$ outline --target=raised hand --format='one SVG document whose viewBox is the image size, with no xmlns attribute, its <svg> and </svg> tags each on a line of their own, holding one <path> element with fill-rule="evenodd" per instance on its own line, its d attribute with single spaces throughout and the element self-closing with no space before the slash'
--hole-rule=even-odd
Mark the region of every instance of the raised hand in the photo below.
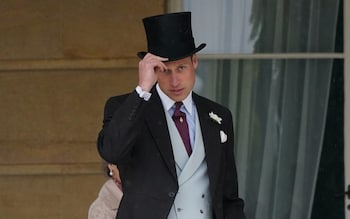
<svg viewBox="0 0 350 219">
<path fill-rule="evenodd" d="M 150 53 L 147 53 L 141 61 L 140 59 L 139 66 L 139 83 L 138 85 L 143 89 L 141 90 L 149 92 L 157 80 L 157 72 L 161 71 L 163 72 L 167 70 L 166 66 L 163 62 L 168 60 L 168 58 L 161 57 L 154 55 Z"/>
</svg>

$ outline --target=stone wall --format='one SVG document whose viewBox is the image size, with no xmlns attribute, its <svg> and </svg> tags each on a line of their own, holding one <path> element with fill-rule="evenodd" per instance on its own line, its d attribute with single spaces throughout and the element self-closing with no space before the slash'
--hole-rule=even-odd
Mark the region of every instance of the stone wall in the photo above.
<svg viewBox="0 0 350 219">
<path fill-rule="evenodd" d="M 11 219 L 20 218 L 79 219 L 87 218 L 87 211 L 90 204 L 96 197 L 100 187 L 106 179 L 102 172 L 101 161 L 96 149 L 96 138 L 102 124 L 103 108 L 108 97 L 131 91 L 137 85 L 137 63 L 136 52 L 146 49 L 145 35 L 141 18 L 164 12 L 165 8 L 164 0 L 135 0 L 123 1 L 101 0 L 65 0 L 61 1 L 47 0 L 28 1 L 24 0 L 1 0 L 0 5 L 0 210 L 1 218 Z"/>
</svg>

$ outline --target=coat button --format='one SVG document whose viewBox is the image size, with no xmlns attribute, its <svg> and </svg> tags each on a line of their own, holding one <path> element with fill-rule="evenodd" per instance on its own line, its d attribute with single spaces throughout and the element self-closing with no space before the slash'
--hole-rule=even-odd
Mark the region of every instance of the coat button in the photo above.
<svg viewBox="0 0 350 219">
<path fill-rule="evenodd" d="M 169 191 L 168 196 L 172 198 L 175 197 L 175 193 L 174 192 L 170 192 Z"/>
</svg>

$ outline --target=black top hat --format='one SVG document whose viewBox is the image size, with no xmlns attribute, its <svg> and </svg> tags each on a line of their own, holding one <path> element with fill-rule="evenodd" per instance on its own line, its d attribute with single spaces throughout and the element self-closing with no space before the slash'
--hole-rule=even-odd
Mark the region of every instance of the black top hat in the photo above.
<svg viewBox="0 0 350 219">
<path fill-rule="evenodd" d="M 192 34 L 191 19 L 191 12 L 180 12 L 178 13 L 172 13 L 143 18 L 143 22 L 147 38 L 148 52 L 158 56 L 168 58 L 168 61 L 173 61 L 181 59 L 190 56 L 204 48 L 207 44 L 203 43 L 196 48 L 195 46 L 194 39 Z M 147 52 L 138 52 L 138 57 L 143 58 Z"/>
</svg>

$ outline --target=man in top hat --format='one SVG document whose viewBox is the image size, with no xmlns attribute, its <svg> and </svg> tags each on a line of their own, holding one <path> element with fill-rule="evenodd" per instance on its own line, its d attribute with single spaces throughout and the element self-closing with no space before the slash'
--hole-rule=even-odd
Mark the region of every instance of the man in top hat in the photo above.
<svg viewBox="0 0 350 219">
<path fill-rule="evenodd" d="M 112 97 L 106 102 L 104 116 L 103 127 L 98 136 L 98 150 L 102 158 L 108 162 L 116 164 L 119 168 L 124 194 L 117 215 L 117 219 L 240 219 L 245 218 L 243 211 L 243 200 L 239 198 L 235 163 L 234 158 L 234 138 L 232 116 L 228 109 L 212 101 L 198 95 L 192 91 L 195 81 L 195 74 L 198 64 L 197 52 L 205 47 L 205 43 L 196 47 L 192 36 L 191 19 L 191 12 L 182 12 L 146 17 L 143 21 L 147 37 L 148 51 L 137 53 L 141 59 L 139 63 L 139 82 L 135 90 L 128 94 Z"/>
</svg>

